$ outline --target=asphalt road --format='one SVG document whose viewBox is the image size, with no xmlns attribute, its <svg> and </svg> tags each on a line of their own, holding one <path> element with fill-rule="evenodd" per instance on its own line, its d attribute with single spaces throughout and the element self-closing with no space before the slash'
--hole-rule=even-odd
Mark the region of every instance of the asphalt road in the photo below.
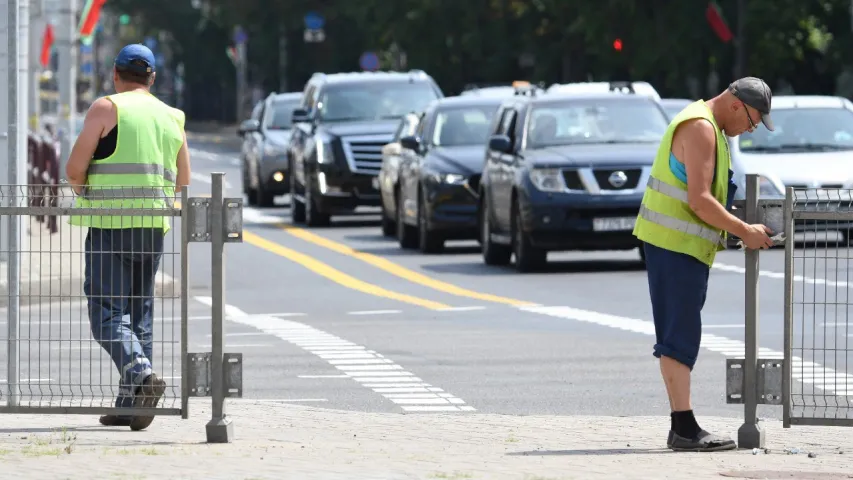
<svg viewBox="0 0 853 480">
<path fill-rule="evenodd" d="M 244 353 L 243 397 L 366 411 L 441 411 L 525 414 L 666 415 L 669 407 L 653 353 L 654 334 L 646 280 L 637 252 L 551 253 L 547 272 L 522 275 L 511 269 L 484 266 L 476 242 L 452 242 L 444 254 L 430 255 L 401 250 L 395 241 L 381 235 L 377 216 L 334 219 L 331 228 L 305 229 L 291 226 L 285 201 L 275 209 L 244 208 L 244 243 L 226 245 L 226 350 Z M 831 414 L 853 418 L 853 351 L 849 273 L 851 248 L 817 248 L 804 243 L 796 254 L 820 258 L 797 261 L 795 340 L 795 373 L 794 389 L 823 396 L 817 400 L 849 407 Z M 722 251 L 713 270 L 704 315 L 703 349 L 693 375 L 693 402 L 696 413 L 741 417 L 743 406 L 725 404 L 726 359 L 744 355 L 744 253 L 737 251 Z M 761 253 L 760 296 L 760 357 L 781 358 L 783 346 L 784 252 L 778 249 Z M 210 250 L 207 244 L 190 245 L 190 351 L 210 351 Z M 209 196 L 211 172 L 225 172 L 226 196 L 242 197 L 237 151 L 226 144 L 194 141 L 192 153 L 193 177 L 190 196 Z M 167 353 L 160 362 L 171 382 L 181 381 L 177 353 Z M 160 312 L 164 346 L 173 341 L 169 317 L 178 313 Z M 74 358 L 67 376 L 90 375 L 86 362 Z M 781 406 L 763 406 L 758 410 L 763 418 L 782 418 Z M 91 353 L 105 373 L 111 368 L 104 354 Z M 32 378 L 54 378 L 37 371 Z M 83 327 L 74 338 L 87 338 Z"/>
</svg>

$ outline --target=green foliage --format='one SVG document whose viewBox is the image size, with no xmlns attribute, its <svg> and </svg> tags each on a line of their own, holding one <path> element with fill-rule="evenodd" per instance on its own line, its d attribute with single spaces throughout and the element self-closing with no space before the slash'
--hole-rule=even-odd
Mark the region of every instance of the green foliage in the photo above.
<svg viewBox="0 0 853 480">
<path fill-rule="evenodd" d="M 447 93 L 456 93 L 468 82 L 508 82 L 519 79 L 550 83 L 558 82 L 633 78 L 651 82 L 665 95 L 690 96 L 689 84 L 698 85 L 698 96 L 709 96 L 708 75 L 715 72 L 720 89 L 735 76 L 738 49 L 743 48 L 745 74 L 765 77 L 773 88 L 784 79 L 799 93 L 834 93 L 836 76 L 851 62 L 851 19 L 848 0 L 718 0 L 718 5 L 736 39 L 727 44 L 720 41 L 705 20 L 706 1 L 632 0 L 358 0 L 207 0 L 211 7 L 196 11 L 189 1 L 159 0 L 111 0 L 107 5 L 115 11 L 131 15 L 133 25 L 141 25 L 140 34 L 165 30 L 171 33 L 176 60 L 185 63 L 188 84 L 212 80 L 223 88 L 233 88 L 234 68 L 224 53 L 235 25 L 243 25 L 249 35 L 249 82 L 262 84 L 267 91 L 277 90 L 282 82 L 280 65 L 282 37 L 286 40 L 288 90 L 299 90 L 314 71 L 358 71 L 358 57 L 367 49 L 379 53 L 384 69 L 393 64 L 388 49 L 395 43 L 406 53 L 407 67 L 423 69 L 433 75 Z M 303 16 L 312 9 L 326 17 L 326 41 L 320 44 L 302 42 Z M 612 45 L 616 37 L 623 41 L 623 50 L 615 51 Z"/>
</svg>

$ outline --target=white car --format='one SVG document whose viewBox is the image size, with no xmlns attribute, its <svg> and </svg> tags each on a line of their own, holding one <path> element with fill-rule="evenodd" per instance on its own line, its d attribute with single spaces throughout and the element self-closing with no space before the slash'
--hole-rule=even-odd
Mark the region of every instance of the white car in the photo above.
<svg viewBox="0 0 853 480">
<path fill-rule="evenodd" d="M 825 96 L 777 96 L 772 99 L 771 113 L 775 130 L 769 132 L 757 119 L 753 119 L 759 126 L 753 133 L 745 133 L 735 138 L 729 138 L 735 182 L 738 187 L 735 199 L 745 199 L 745 174 L 760 174 L 760 198 L 784 198 L 786 187 L 817 189 L 853 189 L 853 103 L 843 97 Z M 838 194 L 819 190 L 807 192 L 815 198 L 828 198 L 839 199 Z M 841 200 L 849 201 L 850 193 L 843 192 Z M 845 229 L 844 237 L 850 237 L 846 226 L 839 226 Z"/>
</svg>

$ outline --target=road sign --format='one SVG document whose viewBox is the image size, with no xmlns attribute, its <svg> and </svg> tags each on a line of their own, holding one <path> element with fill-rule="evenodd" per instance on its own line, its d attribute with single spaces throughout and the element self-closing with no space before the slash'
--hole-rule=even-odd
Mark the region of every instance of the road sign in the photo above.
<svg viewBox="0 0 853 480">
<path fill-rule="evenodd" d="M 364 52 L 361 56 L 359 60 L 359 65 L 363 70 L 372 71 L 378 70 L 379 66 L 379 59 L 376 53 L 372 52 Z"/>
<path fill-rule="evenodd" d="M 233 40 L 236 44 L 245 44 L 248 40 L 248 35 L 245 31 L 240 25 L 235 28 Z"/>
<path fill-rule="evenodd" d="M 310 29 L 306 29 L 303 36 L 305 43 L 319 43 L 325 41 L 325 34 L 323 29 L 312 30 Z"/>
<path fill-rule="evenodd" d="M 322 30 L 325 24 L 325 19 L 319 13 L 311 11 L 307 13 L 304 18 L 304 25 L 307 30 Z"/>
</svg>

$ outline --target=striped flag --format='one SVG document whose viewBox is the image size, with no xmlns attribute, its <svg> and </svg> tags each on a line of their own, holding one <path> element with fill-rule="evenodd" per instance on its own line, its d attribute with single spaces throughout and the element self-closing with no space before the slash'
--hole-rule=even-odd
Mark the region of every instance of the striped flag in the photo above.
<svg viewBox="0 0 853 480">
<path fill-rule="evenodd" d="M 106 2 L 106 0 L 86 0 L 80 19 L 80 23 L 78 27 L 79 35 L 84 38 L 92 35 L 97 25 L 101 9 Z"/>
<path fill-rule="evenodd" d="M 40 60 L 42 67 L 47 67 L 49 63 L 50 59 L 50 55 L 52 46 L 55 39 L 52 25 L 48 23 L 45 28 L 43 36 Z"/>
</svg>

